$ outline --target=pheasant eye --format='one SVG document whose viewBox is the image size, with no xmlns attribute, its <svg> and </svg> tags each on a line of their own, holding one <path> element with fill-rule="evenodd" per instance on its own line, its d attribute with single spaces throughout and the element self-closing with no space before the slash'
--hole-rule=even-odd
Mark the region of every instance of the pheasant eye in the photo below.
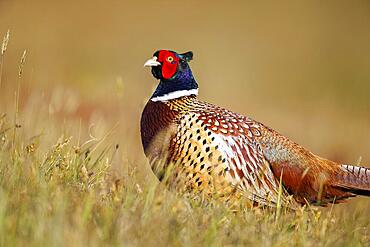
<svg viewBox="0 0 370 247">
<path fill-rule="evenodd" d="M 174 58 L 172 56 L 168 56 L 170 57 L 167 57 L 167 61 L 171 63 L 172 61 L 173 63 Z"/>
</svg>

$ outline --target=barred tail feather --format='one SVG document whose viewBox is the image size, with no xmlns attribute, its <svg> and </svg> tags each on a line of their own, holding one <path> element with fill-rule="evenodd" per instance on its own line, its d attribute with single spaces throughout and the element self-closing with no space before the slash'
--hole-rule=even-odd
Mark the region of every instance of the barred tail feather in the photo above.
<svg viewBox="0 0 370 247">
<path fill-rule="evenodd" d="M 334 181 L 333 186 L 340 188 L 355 195 L 359 195 L 370 196 L 370 168 L 355 166 L 343 164 L 344 165 L 340 165 L 341 171 L 336 177 Z"/>
</svg>

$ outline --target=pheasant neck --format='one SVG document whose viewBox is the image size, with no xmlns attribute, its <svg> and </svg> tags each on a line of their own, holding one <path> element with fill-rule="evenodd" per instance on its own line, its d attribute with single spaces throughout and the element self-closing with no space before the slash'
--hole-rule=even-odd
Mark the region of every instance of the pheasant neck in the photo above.
<svg viewBox="0 0 370 247">
<path fill-rule="evenodd" d="M 190 69 L 183 71 L 178 71 L 175 77 L 168 80 L 162 79 L 156 89 L 150 100 L 155 102 L 158 101 L 166 101 L 186 96 L 194 95 L 198 95 L 198 85 L 192 74 Z"/>
</svg>

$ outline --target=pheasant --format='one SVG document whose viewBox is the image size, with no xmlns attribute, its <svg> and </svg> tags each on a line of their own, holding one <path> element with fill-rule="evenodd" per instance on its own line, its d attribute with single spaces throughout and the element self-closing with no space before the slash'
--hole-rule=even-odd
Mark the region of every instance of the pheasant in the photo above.
<svg viewBox="0 0 370 247">
<path fill-rule="evenodd" d="M 294 206 L 308 204 L 326 205 L 330 203 L 336 203 L 357 195 L 370 196 L 370 168 L 341 164 L 319 157 L 301 146 L 261 123 L 250 118 L 209 103 L 198 100 L 198 85 L 189 66 L 189 61 L 193 60 L 193 52 L 188 52 L 180 54 L 169 50 L 159 50 L 143 65 L 150 68 L 153 75 L 160 82 L 144 109 L 141 118 L 141 138 L 145 154 L 149 160 L 152 169 L 160 180 L 166 178 L 167 183 L 181 191 L 201 193 L 212 198 L 220 198 L 227 202 L 240 200 L 244 197 L 254 204 L 275 206 L 279 203 Z"/>
</svg>

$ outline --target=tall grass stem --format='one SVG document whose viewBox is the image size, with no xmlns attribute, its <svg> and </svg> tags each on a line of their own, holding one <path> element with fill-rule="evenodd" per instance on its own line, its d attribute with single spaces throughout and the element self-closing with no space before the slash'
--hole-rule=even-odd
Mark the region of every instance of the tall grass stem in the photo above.
<svg viewBox="0 0 370 247">
<path fill-rule="evenodd" d="M 21 88 L 21 84 L 23 72 L 23 68 L 26 60 L 27 51 L 25 50 L 24 50 L 21 58 L 18 73 L 18 81 L 17 90 L 15 93 L 15 104 L 14 123 L 13 141 L 13 145 L 14 153 L 16 152 L 16 144 L 15 146 L 16 138 L 17 128 L 21 127 L 20 126 L 18 122 L 19 108 L 19 97 Z"/>
</svg>

